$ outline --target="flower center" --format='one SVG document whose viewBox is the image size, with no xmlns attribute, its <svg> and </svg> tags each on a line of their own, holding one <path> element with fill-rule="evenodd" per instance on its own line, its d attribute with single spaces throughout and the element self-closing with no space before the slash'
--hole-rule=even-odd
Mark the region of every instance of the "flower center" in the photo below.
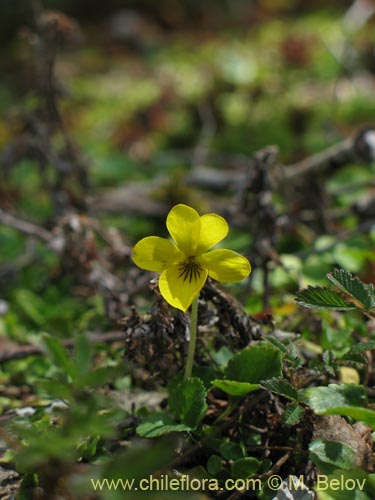
<svg viewBox="0 0 375 500">
<path fill-rule="evenodd" d="M 200 277 L 201 274 L 203 270 L 202 266 L 192 258 L 189 258 L 189 259 L 180 264 L 179 269 L 180 272 L 179 277 L 182 277 L 184 281 L 189 280 L 189 283 L 193 282 L 192 281 L 192 280 L 197 281 Z"/>
</svg>

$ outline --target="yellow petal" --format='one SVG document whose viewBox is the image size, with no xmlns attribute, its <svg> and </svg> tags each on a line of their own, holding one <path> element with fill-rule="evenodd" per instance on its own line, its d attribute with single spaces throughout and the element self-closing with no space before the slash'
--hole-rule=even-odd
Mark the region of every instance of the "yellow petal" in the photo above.
<svg viewBox="0 0 375 500">
<path fill-rule="evenodd" d="M 251 266 L 248 259 L 233 251 L 225 249 L 218 249 L 204 254 L 198 257 L 197 259 L 201 264 L 207 268 L 209 276 L 218 281 L 225 283 L 239 281 L 247 277 L 251 271 Z"/>
<path fill-rule="evenodd" d="M 137 243 L 133 249 L 132 259 L 138 267 L 151 271 L 160 272 L 176 262 L 184 259 L 186 257 L 176 247 L 173 243 L 165 238 L 151 236 L 142 239 Z"/>
<path fill-rule="evenodd" d="M 224 218 L 216 214 L 207 214 L 200 217 L 201 223 L 201 227 L 200 238 L 198 247 L 197 252 L 198 255 L 203 253 L 226 237 L 228 233 L 228 224 Z"/>
<path fill-rule="evenodd" d="M 184 273 L 183 263 L 179 263 L 163 271 L 159 279 L 159 290 L 164 299 L 171 305 L 185 312 L 199 293 L 203 286 L 207 278 L 207 270 L 202 267 L 198 273 Z"/>
<path fill-rule="evenodd" d="M 196 251 L 199 241 L 201 223 L 199 214 L 192 208 L 182 204 L 178 204 L 172 208 L 167 217 L 166 224 L 169 232 L 177 246 L 187 257 L 196 255 Z"/>
</svg>

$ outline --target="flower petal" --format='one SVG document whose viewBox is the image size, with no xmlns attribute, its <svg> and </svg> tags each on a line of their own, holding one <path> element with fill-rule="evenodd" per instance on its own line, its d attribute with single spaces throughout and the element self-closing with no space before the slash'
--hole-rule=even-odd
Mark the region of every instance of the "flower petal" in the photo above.
<svg viewBox="0 0 375 500">
<path fill-rule="evenodd" d="M 209 276 L 218 281 L 225 283 L 239 281 L 247 277 L 251 271 L 251 266 L 248 259 L 233 251 L 225 249 L 218 249 L 204 254 L 198 257 L 197 261 L 207 268 Z"/>
<path fill-rule="evenodd" d="M 170 241 L 168 239 L 155 236 L 151 236 L 142 239 L 137 243 L 133 249 L 132 259 L 138 267 L 151 271 L 159 272 L 163 271 L 167 267 L 185 258 L 181 251 Z"/>
<path fill-rule="evenodd" d="M 179 263 L 163 271 L 159 279 L 159 290 L 164 299 L 171 305 L 185 312 L 199 293 L 203 286 L 207 278 L 207 271 L 205 268 L 201 268 L 199 273 L 193 276 L 187 276 L 186 274 L 182 274 L 181 269 L 184 263 Z"/>
<path fill-rule="evenodd" d="M 199 241 L 201 222 L 199 214 L 192 208 L 182 204 L 178 204 L 171 209 L 167 217 L 166 225 L 171 236 L 179 249 L 188 257 L 196 255 L 196 251 Z"/>
<path fill-rule="evenodd" d="M 206 214 L 200 217 L 201 223 L 201 227 L 200 238 L 197 253 L 199 255 L 203 253 L 226 237 L 228 233 L 228 224 L 224 218 L 216 214 L 210 213 L 211 214 Z"/>
</svg>

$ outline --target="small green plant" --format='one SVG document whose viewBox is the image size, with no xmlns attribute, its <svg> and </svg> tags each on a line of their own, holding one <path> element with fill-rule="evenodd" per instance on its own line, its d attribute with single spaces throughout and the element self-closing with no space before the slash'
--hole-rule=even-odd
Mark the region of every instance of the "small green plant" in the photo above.
<svg viewBox="0 0 375 500">
<path fill-rule="evenodd" d="M 357 310 L 369 317 L 375 318 L 375 290 L 373 284 L 365 284 L 357 277 L 352 275 L 349 271 L 342 269 L 335 269 L 332 273 L 328 273 L 327 277 L 331 282 L 339 291 L 333 290 L 327 287 L 323 287 L 319 286 L 315 287 L 311 286 L 296 293 L 296 301 L 304 307 L 345 311 Z"/>
</svg>

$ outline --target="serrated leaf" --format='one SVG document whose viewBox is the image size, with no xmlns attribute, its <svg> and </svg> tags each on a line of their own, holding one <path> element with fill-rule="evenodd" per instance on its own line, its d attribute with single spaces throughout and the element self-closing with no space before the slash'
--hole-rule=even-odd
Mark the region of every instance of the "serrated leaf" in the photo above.
<svg viewBox="0 0 375 500">
<path fill-rule="evenodd" d="M 304 412 L 304 409 L 297 403 L 290 403 L 286 408 L 285 412 L 283 416 L 283 420 L 284 424 L 288 426 L 292 426 L 296 424 L 300 419 Z"/>
<path fill-rule="evenodd" d="M 355 309 L 354 305 L 346 301 L 340 293 L 330 290 L 329 288 L 317 286 L 316 287 L 310 286 L 307 288 L 299 291 L 295 294 L 297 303 L 305 307 L 325 309 L 340 310 L 346 311 Z"/>
<path fill-rule="evenodd" d="M 252 384 L 257 384 L 264 380 L 274 377 L 279 377 L 282 373 L 282 355 L 279 350 L 265 343 L 259 343 L 244 349 L 233 357 L 228 363 L 225 373 L 227 379 L 235 381 L 246 382 Z"/>
<path fill-rule="evenodd" d="M 297 391 L 289 382 L 284 379 L 280 378 L 271 378 L 273 379 L 266 380 L 261 382 L 261 387 L 265 388 L 275 393 L 283 396 L 294 401 L 299 401 L 299 396 Z"/>
<path fill-rule="evenodd" d="M 203 383 L 199 378 L 192 377 L 175 386 L 170 388 L 169 406 L 171 410 L 182 423 L 188 426 L 194 430 L 204 417 L 207 410 L 206 397 L 207 392 Z"/>
<path fill-rule="evenodd" d="M 375 349 L 375 342 L 361 342 L 352 346 L 351 346 L 350 350 L 341 357 L 341 361 L 348 361 L 352 363 L 364 365 L 367 362 L 364 353 Z"/>
<path fill-rule="evenodd" d="M 289 354 L 288 351 L 287 347 L 279 340 L 275 337 L 271 335 L 270 335 L 266 337 L 266 340 L 269 342 L 282 352 L 283 354 L 287 355 Z"/>
<path fill-rule="evenodd" d="M 177 424 L 170 416 L 166 414 L 161 413 L 159 414 L 155 414 L 145 418 L 143 422 L 137 426 L 136 431 L 139 436 L 147 438 L 152 438 L 159 437 L 163 435 L 168 434 L 172 432 L 184 432 L 192 430 L 189 426 L 182 424 Z"/>
<path fill-rule="evenodd" d="M 371 341 L 373 342 L 361 342 L 352 346 L 350 349 L 349 353 L 354 354 L 360 354 L 375 349 L 375 342 Z"/>
<path fill-rule="evenodd" d="M 301 358 L 299 356 L 294 344 L 291 339 L 287 339 L 288 345 L 286 345 L 278 339 L 272 335 L 268 335 L 265 340 L 270 343 L 278 349 L 283 354 L 285 361 L 289 363 L 296 369 L 302 362 Z"/>
<path fill-rule="evenodd" d="M 323 474 L 328 474 L 332 473 L 338 469 L 345 469 L 347 470 L 356 468 L 357 464 L 357 453 L 349 446 L 337 441 L 319 440 L 310 442 L 309 446 L 310 456 L 311 459 Z"/>
<path fill-rule="evenodd" d="M 212 381 L 212 385 L 220 389 L 228 394 L 233 396 L 237 396 L 241 397 L 260 388 L 260 384 L 252 384 L 245 382 L 241 382 L 233 380 L 216 379 Z"/>
<path fill-rule="evenodd" d="M 345 292 L 357 301 L 367 310 L 371 309 L 374 305 L 375 297 L 374 285 L 370 284 L 365 284 L 357 277 L 352 275 L 349 271 L 342 269 L 336 269 L 331 273 L 327 274 L 327 278 L 337 287 L 341 290 Z"/>
</svg>

